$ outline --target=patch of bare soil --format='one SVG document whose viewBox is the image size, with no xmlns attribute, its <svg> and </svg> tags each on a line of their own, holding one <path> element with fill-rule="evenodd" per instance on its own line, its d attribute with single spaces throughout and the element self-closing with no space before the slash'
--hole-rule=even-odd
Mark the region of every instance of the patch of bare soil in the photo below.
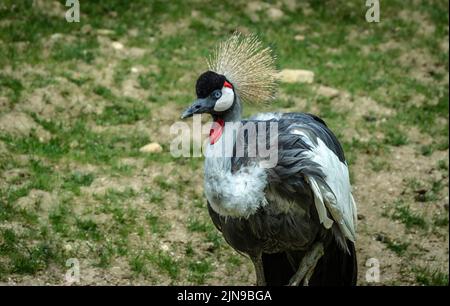
<svg viewBox="0 0 450 306">
<path fill-rule="evenodd" d="M 419 25 L 417 34 L 429 37 L 433 35 L 435 31 L 435 27 L 424 13 L 417 11 L 406 10 L 402 10 L 398 15 L 398 17 L 402 20 L 406 22 L 415 22 Z"/>
<path fill-rule="evenodd" d="M 22 137 L 30 136 L 34 132 L 41 141 L 45 141 L 50 138 L 50 134 L 45 130 L 29 116 L 27 114 L 20 112 L 15 111 L 1 115 L 0 116 L 0 131 L 16 136 L 24 136 Z"/>
<path fill-rule="evenodd" d="M 58 84 L 53 84 L 43 88 L 39 88 L 27 95 L 24 102 L 16 105 L 15 109 L 20 112 L 29 113 L 35 113 L 44 119 L 51 120 L 56 114 L 61 118 L 71 118 L 76 117 L 83 113 L 98 112 L 99 105 L 97 105 L 95 100 L 89 99 L 85 96 L 84 91 L 76 85 L 62 78 L 57 79 Z"/>
<path fill-rule="evenodd" d="M 435 74 L 439 74 L 446 75 L 447 72 L 441 63 L 436 62 L 434 58 L 424 49 L 412 49 L 404 51 L 398 60 L 400 65 L 406 68 L 411 66 L 415 67 L 409 72 L 411 76 L 419 81 L 427 84 L 435 81 L 432 76 Z M 444 80 L 445 83 L 445 77 Z M 448 84 L 448 78 L 447 81 Z"/>
<path fill-rule="evenodd" d="M 359 254 L 359 284 L 365 284 L 365 272 L 368 268 L 364 265 L 369 258 L 379 259 L 381 271 L 381 283 L 391 283 L 414 282 L 410 275 L 404 271 L 410 269 L 415 265 L 421 266 L 425 263 L 435 269 L 448 270 L 448 235 L 444 240 L 432 233 L 421 233 L 415 230 L 405 230 L 404 225 L 386 216 L 387 212 L 391 211 L 397 201 L 409 193 L 409 200 L 414 203 L 411 209 L 429 215 L 441 211 L 445 212 L 443 202 L 418 203 L 413 200 L 414 192 L 408 189 L 408 179 L 416 179 L 425 181 L 431 177 L 436 176 L 448 183 L 448 178 L 436 170 L 436 160 L 448 160 L 449 150 L 436 152 L 430 157 L 419 156 L 412 146 L 403 146 L 392 150 L 390 157 L 390 169 L 378 172 L 371 171 L 369 166 L 370 156 L 365 155 L 359 156 L 357 161 L 352 167 L 352 171 L 355 175 L 354 193 L 358 206 L 358 213 L 360 217 L 357 243 Z M 412 247 L 420 249 L 423 253 L 413 259 L 399 256 L 387 248 L 385 243 L 388 239 L 397 241 L 401 243 L 412 243 Z M 448 194 L 448 188 L 442 191 L 441 195 Z M 430 256 L 436 259 L 433 261 L 429 261 Z"/>
</svg>

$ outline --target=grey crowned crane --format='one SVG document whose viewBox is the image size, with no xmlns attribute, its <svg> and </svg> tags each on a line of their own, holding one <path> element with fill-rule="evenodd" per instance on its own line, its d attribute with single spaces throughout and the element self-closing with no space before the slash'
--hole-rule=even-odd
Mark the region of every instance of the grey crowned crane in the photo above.
<svg viewBox="0 0 450 306">
<path fill-rule="evenodd" d="M 214 120 L 205 154 L 204 187 L 210 217 L 227 242 L 238 252 L 248 256 L 254 264 L 257 285 L 355 285 L 357 274 L 355 245 L 356 215 L 356 205 L 351 192 L 348 168 L 341 145 L 320 117 L 305 113 L 262 113 L 245 120 L 241 118 L 242 102 L 265 102 L 273 98 L 276 85 L 276 72 L 270 48 L 263 48 L 256 36 L 235 34 L 221 43 L 208 61 L 209 70 L 200 75 L 196 84 L 197 100 L 181 114 L 183 119 L 196 114 L 209 113 Z M 276 141 L 277 162 L 268 168 L 264 163 L 265 159 L 258 154 L 254 155 L 249 154 L 251 137 L 268 138 L 270 124 L 260 125 L 260 123 L 276 123 Z M 257 128 L 252 132 L 241 127 L 253 122 Z M 236 155 L 239 142 L 244 148 L 244 154 Z M 234 123 L 241 123 L 239 131 Z"/>
</svg>

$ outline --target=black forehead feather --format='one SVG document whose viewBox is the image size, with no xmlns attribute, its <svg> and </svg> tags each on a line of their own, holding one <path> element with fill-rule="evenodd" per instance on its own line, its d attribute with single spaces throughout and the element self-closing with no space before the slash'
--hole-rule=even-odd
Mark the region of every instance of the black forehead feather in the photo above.
<svg viewBox="0 0 450 306">
<path fill-rule="evenodd" d="M 211 71 L 207 71 L 200 75 L 200 76 L 197 81 L 196 86 L 196 93 L 198 98 L 205 98 L 211 94 L 211 92 L 217 89 L 222 89 L 223 85 L 226 80 L 225 76 L 217 74 L 217 73 Z"/>
</svg>

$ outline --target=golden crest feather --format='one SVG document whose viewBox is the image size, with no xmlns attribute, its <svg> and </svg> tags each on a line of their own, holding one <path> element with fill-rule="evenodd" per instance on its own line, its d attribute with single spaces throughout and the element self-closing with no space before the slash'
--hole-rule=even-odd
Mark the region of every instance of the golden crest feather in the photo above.
<svg viewBox="0 0 450 306">
<path fill-rule="evenodd" d="M 207 61 L 209 69 L 210 70 L 223 75 L 233 84 L 237 93 L 244 102 L 253 103 L 260 103 L 267 102 L 273 99 L 276 90 L 277 72 L 275 68 L 275 59 L 269 47 L 263 48 L 261 43 L 256 35 L 245 35 L 235 32 L 230 38 L 219 44 L 212 55 Z"/>
</svg>

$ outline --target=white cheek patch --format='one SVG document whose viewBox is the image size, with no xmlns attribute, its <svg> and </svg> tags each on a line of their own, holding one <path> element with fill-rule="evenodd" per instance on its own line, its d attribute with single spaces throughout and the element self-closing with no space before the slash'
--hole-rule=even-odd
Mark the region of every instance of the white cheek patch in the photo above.
<svg viewBox="0 0 450 306">
<path fill-rule="evenodd" d="M 220 112 L 224 111 L 228 109 L 232 106 L 234 99 L 234 93 L 232 88 L 224 87 L 222 89 L 222 96 L 216 102 L 214 108 L 214 110 Z"/>
</svg>

